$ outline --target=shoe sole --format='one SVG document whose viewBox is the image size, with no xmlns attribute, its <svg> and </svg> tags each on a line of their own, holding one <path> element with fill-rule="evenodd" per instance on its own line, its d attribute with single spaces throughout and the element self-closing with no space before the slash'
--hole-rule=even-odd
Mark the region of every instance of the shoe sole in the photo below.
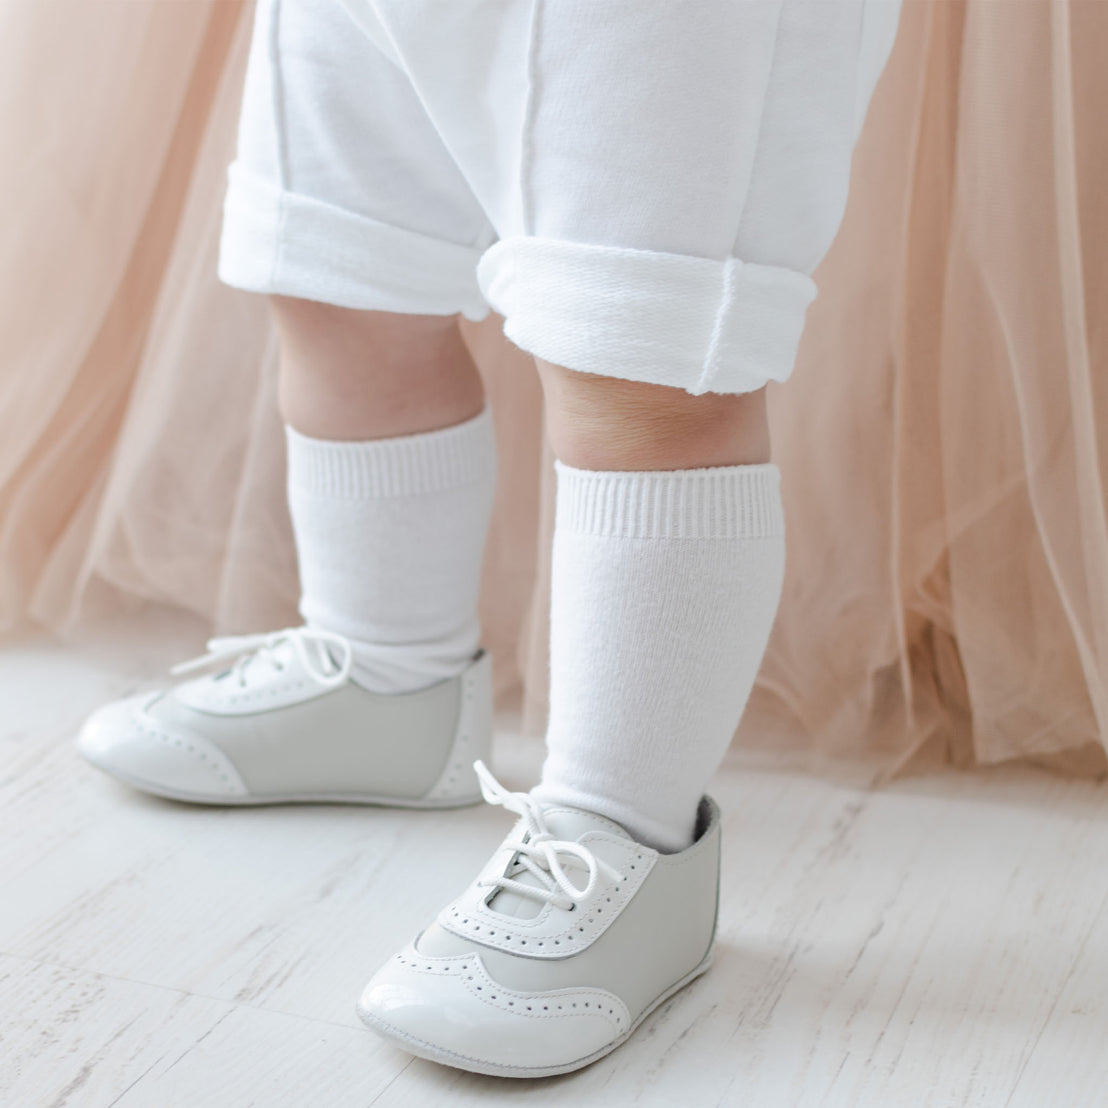
<svg viewBox="0 0 1108 1108">
<path fill-rule="evenodd" d="M 375 1016 L 358 1003 L 356 1007 L 358 1016 L 368 1026 L 386 1038 L 398 1044 L 408 1052 L 424 1059 L 466 1071 L 492 1076 L 514 1078 L 539 1078 L 568 1073 L 585 1067 L 601 1059 L 623 1044 L 655 1010 L 709 969 L 713 960 L 710 951 L 701 963 L 692 971 L 666 990 L 647 1006 L 632 1025 L 618 1038 L 596 1052 L 571 1062 L 554 1066 L 534 1067 L 510 1066 L 489 1063 L 447 1050 L 403 1032 Z"/>
<path fill-rule="evenodd" d="M 483 799 L 479 792 L 471 797 L 437 799 L 401 798 L 378 795 L 352 794 L 334 792 L 306 793 L 302 792 L 257 796 L 253 795 L 218 797 L 178 790 L 155 784 L 129 774 L 106 762 L 92 757 L 82 750 L 82 756 L 93 766 L 124 784 L 141 792 L 180 802 L 219 807 L 258 807 L 283 804 L 338 804 L 419 809 L 450 809 L 476 805 Z"/>
</svg>

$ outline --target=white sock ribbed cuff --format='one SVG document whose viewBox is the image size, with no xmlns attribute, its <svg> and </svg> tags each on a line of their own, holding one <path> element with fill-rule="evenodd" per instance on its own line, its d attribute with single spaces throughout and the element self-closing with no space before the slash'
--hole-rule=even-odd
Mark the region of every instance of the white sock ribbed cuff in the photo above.
<svg viewBox="0 0 1108 1108">
<path fill-rule="evenodd" d="M 432 431 L 384 439 L 355 442 L 312 439 L 286 425 L 288 447 L 288 476 L 290 492 L 306 495 L 342 499 L 397 497 L 444 491 L 486 479 L 495 471 L 496 457 L 491 410 L 487 405 L 478 415 L 462 423 Z"/>
<path fill-rule="evenodd" d="M 555 460 L 557 475 L 556 526 L 560 533 L 630 538 L 717 539 L 768 538 L 784 534 L 784 520 L 779 489 L 781 473 L 774 463 L 666 471 L 601 471 L 578 469 Z"/>
</svg>

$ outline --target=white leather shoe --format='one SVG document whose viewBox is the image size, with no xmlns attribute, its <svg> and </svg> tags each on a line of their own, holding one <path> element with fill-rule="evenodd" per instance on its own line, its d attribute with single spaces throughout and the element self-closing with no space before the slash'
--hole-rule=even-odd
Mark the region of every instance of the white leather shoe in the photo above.
<svg viewBox="0 0 1108 1108">
<path fill-rule="evenodd" d="M 470 889 L 441 912 L 436 922 L 381 968 L 368 984 L 357 1006 L 361 1018 L 410 1053 L 465 1070 L 498 1076 L 539 1077 L 571 1071 L 595 1061 L 622 1043 L 652 1010 L 708 968 L 717 915 L 720 833 L 718 808 L 708 796 L 701 800 L 696 843 L 679 854 L 663 855 L 633 841 L 621 827 L 602 817 L 579 809 L 541 806 L 529 795 L 504 791 L 483 765 L 476 766 L 486 800 L 518 813 L 522 817 Z"/>
<path fill-rule="evenodd" d="M 382 695 L 368 691 L 348 680 L 353 651 L 343 636 L 302 628 L 293 628 L 268 634 L 210 640 L 208 655 L 174 668 L 178 674 L 237 657 L 230 668 L 163 690 L 109 703 L 92 714 L 79 733 L 78 748 L 90 763 L 139 790 L 179 800 L 226 805 L 329 801 L 419 807 L 456 807 L 481 800 L 472 760 L 489 755 L 492 729 L 490 658 L 482 649 L 460 675 L 412 693 Z"/>
</svg>

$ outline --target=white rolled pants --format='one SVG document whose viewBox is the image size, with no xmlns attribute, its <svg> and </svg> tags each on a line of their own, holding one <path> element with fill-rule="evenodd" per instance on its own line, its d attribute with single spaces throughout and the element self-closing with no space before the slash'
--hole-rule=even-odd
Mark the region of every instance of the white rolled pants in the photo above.
<svg viewBox="0 0 1108 1108">
<path fill-rule="evenodd" d="M 219 275 L 232 286 L 355 308 L 482 318 L 491 307 L 504 316 L 506 335 L 527 352 L 572 369 L 703 392 L 744 393 L 789 376 L 814 284 L 809 276 L 828 248 L 843 216 L 852 147 L 896 30 L 900 0 L 259 0 L 239 134 L 225 208 Z"/>
</svg>

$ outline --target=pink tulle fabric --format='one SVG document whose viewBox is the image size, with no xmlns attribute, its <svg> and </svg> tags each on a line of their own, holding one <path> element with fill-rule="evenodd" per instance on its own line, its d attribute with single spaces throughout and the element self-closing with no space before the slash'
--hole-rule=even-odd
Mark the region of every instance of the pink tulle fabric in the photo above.
<svg viewBox="0 0 1108 1108">
<path fill-rule="evenodd" d="M 894 53 L 878 87 L 855 158 L 853 187 L 842 231 L 816 276 L 819 284 L 794 377 L 771 392 L 775 458 L 783 471 L 789 539 L 787 580 L 776 628 L 738 741 L 792 751 L 823 764 L 865 758 L 887 775 L 932 758 L 961 764 L 1029 757 L 1076 773 L 1104 773 L 1108 735 L 1108 512 L 1104 439 L 1108 418 L 1108 132 L 1101 117 L 1108 100 L 1108 5 L 1096 0 L 1033 4 L 907 0 Z M 222 630 L 257 630 L 295 622 L 296 569 L 283 493 L 283 446 L 274 393 L 276 344 L 263 301 L 218 285 L 215 261 L 225 167 L 231 156 L 251 11 L 240 1 L 39 0 L 0 7 L 0 143 L 6 216 L 0 227 L 0 623 L 12 637 L 36 622 L 64 632 L 125 606 L 154 601 L 188 608 Z M 546 616 L 553 482 L 537 380 L 527 357 L 504 342 L 495 319 L 466 329 L 488 384 L 503 462 L 481 605 L 502 704 L 521 698 L 527 730 L 539 734 L 545 718 Z"/>
</svg>

